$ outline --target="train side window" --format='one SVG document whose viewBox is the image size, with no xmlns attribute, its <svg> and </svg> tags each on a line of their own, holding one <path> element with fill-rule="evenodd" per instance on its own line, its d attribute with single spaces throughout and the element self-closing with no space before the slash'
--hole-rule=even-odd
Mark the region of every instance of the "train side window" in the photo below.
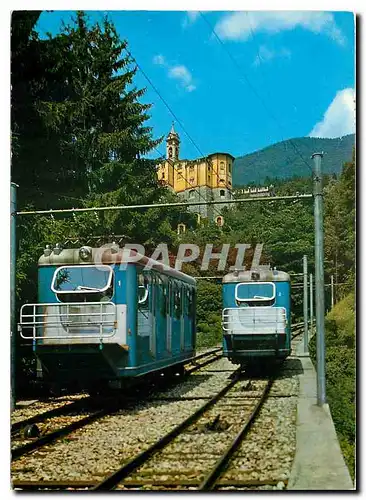
<svg viewBox="0 0 366 500">
<path fill-rule="evenodd" d="M 171 316 L 171 312 L 172 308 L 171 306 L 172 296 L 171 298 L 172 292 L 172 284 L 170 279 L 168 278 L 167 277 L 166 288 L 166 292 L 165 296 L 166 302 L 166 314 L 170 316 Z"/>
<path fill-rule="evenodd" d="M 144 309 L 148 309 L 149 305 L 149 277 L 139 272 L 138 277 L 138 300 L 139 308 Z"/>
<path fill-rule="evenodd" d="M 159 291 L 158 293 L 160 308 L 160 315 L 165 316 L 167 312 L 167 285 L 166 281 L 164 277 L 158 276 L 157 281 L 157 286 Z"/>
<path fill-rule="evenodd" d="M 191 304 L 191 291 L 189 286 L 186 286 L 185 289 L 185 298 L 186 296 L 185 305 L 185 314 L 188 316 L 190 314 Z"/>
<path fill-rule="evenodd" d="M 174 288 L 174 307 L 175 315 L 178 319 L 181 315 L 182 310 L 181 305 L 181 288 L 179 283 L 175 283 Z"/>
<path fill-rule="evenodd" d="M 195 308 L 195 292 L 196 294 L 195 288 L 191 288 L 190 291 L 190 309 L 189 313 L 191 317 L 193 317 L 195 312 L 194 310 Z"/>
<path fill-rule="evenodd" d="M 182 315 L 186 315 L 187 311 L 186 312 L 187 304 L 187 299 L 186 288 L 185 284 L 182 284 L 181 287 L 181 303 Z"/>
<path fill-rule="evenodd" d="M 155 299 L 156 294 L 156 290 L 157 278 L 155 274 L 151 273 L 148 278 L 150 286 L 149 301 L 149 310 L 155 314 L 155 310 L 156 298 Z"/>
</svg>

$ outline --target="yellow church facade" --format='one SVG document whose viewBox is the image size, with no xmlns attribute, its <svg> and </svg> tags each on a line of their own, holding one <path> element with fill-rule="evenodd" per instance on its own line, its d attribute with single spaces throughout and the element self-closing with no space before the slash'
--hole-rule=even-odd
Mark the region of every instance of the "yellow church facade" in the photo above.
<svg viewBox="0 0 366 500">
<path fill-rule="evenodd" d="M 214 201 L 218 200 L 223 201 L 232 199 L 232 173 L 234 158 L 231 154 L 223 152 L 216 152 L 211 154 L 206 157 L 189 160 L 179 158 L 180 139 L 173 126 L 167 137 L 166 144 L 166 160 L 158 166 L 158 180 L 169 187 L 183 199 L 190 202 L 201 201 Z M 212 219 L 225 204 L 220 204 L 213 206 L 202 205 L 192 206 L 189 208 L 194 212 L 199 213 L 203 216 Z"/>
</svg>

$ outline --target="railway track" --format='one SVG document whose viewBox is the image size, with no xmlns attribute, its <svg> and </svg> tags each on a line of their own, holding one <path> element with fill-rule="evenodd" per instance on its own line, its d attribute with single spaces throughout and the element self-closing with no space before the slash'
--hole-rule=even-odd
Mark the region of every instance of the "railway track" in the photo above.
<svg viewBox="0 0 366 500">
<path fill-rule="evenodd" d="M 228 486 L 231 482 L 219 480 L 243 439 L 244 439 L 268 394 L 274 379 L 267 380 L 257 393 L 257 398 L 248 399 L 242 396 L 242 391 L 248 387 L 248 382 L 240 379 L 240 370 L 236 370 L 232 380 L 219 392 L 206 402 L 191 415 L 156 443 L 125 464 L 118 470 L 93 487 L 92 491 L 102 491 L 117 489 L 188 490 L 209 491 L 223 485 Z M 224 445 L 223 450 L 217 452 L 218 444 Z"/>
<path fill-rule="evenodd" d="M 242 379 L 238 369 L 222 389 L 200 406 L 196 411 L 148 448 L 126 462 L 117 470 L 98 483 L 90 481 L 73 481 L 69 482 L 53 481 L 32 482 L 20 481 L 13 483 L 14 488 L 29 490 L 45 489 L 106 491 L 111 490 L 186 490 L 207 491 L 231 487 L 247 487 L 271 484 L 272 481 L 234 480 L 223 477 L 231 459 L 246 436 L 267 397 L 273 382 L 273 378 L 254 382 Z M 277 484 L 278 480 L 273 480 L 272 484 Z"/>
<path fill-rule="evenodd" d="M 114 413 L 122 408 L 134 403 L 137 397 L 146 397 L 151 393 L 152 388 L 145 385 L 138 393 L 138 396 L 130 397 L 115 395 L 104 398 L 97 398 L 90 397 L 42 413 L 16 423 L 11 427 L 12 442 L 21 443 L 25 441 L 25 444 L 21 444 L 12 449 L 12 461 L 28 453 L 36 450 L 57 440 L 70 434 L 76 430 L 81 428 L 103 417 Z M 36 438 L 27 438 L 22 435 L 22 431 L 28 427 L 35 424 L 42 424 L 55 418 L 57 426 L 57 417 L 67 415 L 74 421 Z M 207 352 L 199 354 L 193 358 L 187 363 L 184 376 L 189 376 L 190 374 L 215 361 L 221 357 L 221 348 L 216 348 Z M 180 379 L 173 380 L 169 379 L 159 381 L 153 389 L 163 389 L 174 384 L 179 383 Z M 88 406 L 90 407 L 87 416 L 80 418 L 77 416 L 71 417 L 71 413 L 76 413 L 82 409 L 84 413 Z M 94 409 L 97 405 L 100 409 Z"/>
<path fill-rule="evenodd" d="M 89 396 L 85 398 L 45 411 L 37 414 L 31 417 L 18 421 L 11 425 L 11 434 L 13 438 L 18 433 L 27 426 L 38 423 L 45 420 L 53 417 L 67 414 L 76 411 L 91 402 L 93 398 Z"/>
</svg>

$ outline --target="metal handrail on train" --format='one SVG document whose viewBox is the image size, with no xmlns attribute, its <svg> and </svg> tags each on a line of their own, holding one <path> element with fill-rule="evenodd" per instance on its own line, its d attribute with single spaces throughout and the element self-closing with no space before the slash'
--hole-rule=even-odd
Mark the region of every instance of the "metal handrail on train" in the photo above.
<svg viewBox="0 0 366 500">
<path fill-rule="evenodd" d="M 110 338 L 116 335 L 117 324 L 116 319 L 116 308 L 114 302 L 86 302 L 76 303 L 39 303 L 25 304 L 21 307 L 20 314 L 20 321 L 18 325 L 18 330 L 22 338 L 28 340 L 36 340 L 45 339 L 49 340 L 80 339 L 97 339 Z M 66 329 L 67 335 L 38 335 L 36 330 L 42 327 L 62 327 Z M 70 334 L 69 329 L 70 325 L 72 327 L 99 327 L 99 334 L 84 334 L 80 335 Z M 70 312 L 70 307 L 81 307 L 86 307 L 91 306 L 100 308 L 98 312 L 80 312 L 76 313 Z M 37 307 L 48 307 L 66 308 L 66 311 L 59 311 L 56 313 L 46 313 L 48 314 L 37 313 Z M 99 318 L 99 321 L 67 321 L 61 319 L 62 316 L 69 318 L 75 318 L 94 317 Z M 102 329 L 106 327 L 113 327 L 112 333 L 104 333 Z M 32 335 L 25 335 L 22 330 L 32 328 Z M 59 321 L 42 321 L 41 318 L 57 318 Z M 24 314 L 25 308 L 32 308 L 32 314 Z M 104 311 L 108 306 L 112 306 L 113 312 Z M 27 321 L 26 318 L 32 318 L 34 321 Z M 111 315 L 114 319 L 108 319 Z"/>
<path fill-rule="evenodd" d="M 241 334 L 260 334 L 285 333 L 287 321 L 286 320 L 286 309 L 282 307 L 266 307 L 227 308 L 223 309 L 222 316 L 222 326 L 223 330 L 232 333 L 237 332 Z M 269 327 L 272 331 L 266 331 Z M 245 331 L 249 329 L 251 331 Z"/>
</svg>

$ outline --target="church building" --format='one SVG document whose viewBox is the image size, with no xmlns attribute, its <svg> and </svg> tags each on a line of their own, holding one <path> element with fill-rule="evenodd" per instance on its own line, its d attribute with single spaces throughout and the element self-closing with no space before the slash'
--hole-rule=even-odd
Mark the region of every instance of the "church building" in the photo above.
<svg viewBox="0 0 366 500">
<path fill-rule="evenodd" d="M 180 141 L 179 135 L 175 132 L 173 123 L 171 130 L 166 139 L 166 160 L 158 166 L 158 180 L 168 186 L 179 196 L 183 199 L 189 202 L 201 201 L 232 200 L 232 171 L 234 158 L 231 154 L 223 152 L 216 152 L 205 157 L 192 160 L 182 159 L 179 158 Z M 225 204 L 220 204 L 213 206 L 204 205 L 190 206 L 189 209 L 193 212 L 198 213 L 202 216 L 214 220 Z"/>
</svg>

